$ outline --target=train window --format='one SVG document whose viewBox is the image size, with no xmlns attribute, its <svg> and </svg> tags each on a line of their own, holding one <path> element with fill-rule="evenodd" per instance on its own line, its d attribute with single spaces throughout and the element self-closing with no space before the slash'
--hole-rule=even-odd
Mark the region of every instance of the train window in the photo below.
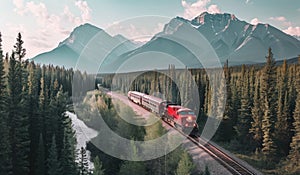
<svg viewBox="0 0 300 175">
<path fill-rule="evenodd" d="M 188 111 L 188 114 L 190 115 L 194 115 L 196 114 L 192 111 Z"/>
<path fill-rule="evenodd" d="M 195 115 L 193 111 L 182 111 L 178 113 L 180 114 L 178 115 Z"/>
</svg>

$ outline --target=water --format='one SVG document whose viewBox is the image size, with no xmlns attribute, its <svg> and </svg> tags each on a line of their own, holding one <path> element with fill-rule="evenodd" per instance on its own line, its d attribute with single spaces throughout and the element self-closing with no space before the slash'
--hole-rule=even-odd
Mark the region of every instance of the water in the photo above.
<svg viewBox="0 0 300 175">
<path fill-rule="evenodd" d="M 66 113 L 70 118 L 72 120 L 73 128 L 76 132 L 77 143 L 76 148 L 79 152 L 81 148 L 82 147 L 86 148 L 86 143 L 90 141 L 90 140 L 98 135 L 98 132 L 95 130 L 86 126 L 84 122 L 78 118 L 76 114 L 72 113 L 67 111 Z M 87 156 L 89 161 L 89 165 L 90 169 L 93 169 L 94 167 L 93 162 L 90 161 L 90 153 L 87 149 Z"/>
</svg>

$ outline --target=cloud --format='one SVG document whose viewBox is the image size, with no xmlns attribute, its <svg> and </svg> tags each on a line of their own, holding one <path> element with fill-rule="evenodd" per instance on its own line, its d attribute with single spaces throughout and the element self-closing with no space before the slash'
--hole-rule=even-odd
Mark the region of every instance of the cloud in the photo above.
<svg viewBox="0 0 300 175">
<path fill-rule="evenodd" d="M 284 16 L 281 16 L 277 17 L 270 17 L 269 19 L 276 22 L 280 22 L 282 25 L 286 26 L 290 26 L 293 24 L 291 22 L 287 20 Z"/>
<path fill-rule="evenodd" d="M 75 5 L 80 9 L 81 13 L 81 17 L 83 22 L 87 22 L 90 21 L 91 17 L 90 13 L 91 11 L 91 10 L 88 5 L 87 2 L 88 1 L 79 1 L 75 2 Z"/>
<path fill-rule="evenodd" d="M 253 25 L 258 25 L 256 24 L 261 23 L 259 19 L 257 18 L 253 18 L 255 19 L 252 19 L 250 23 Z"/>
<path fill-rule="evenodd" d="M 140 17 L 127 20 L 123 21 L 117 21 L 110 24 L 104 29 L 106 32 L 113 36 L 117 35 L 121 35 L 132 41 L 143 42 L 143 43 L 148 41 L 156 34 L 163 31 L 165 24 L 171 20 L 172 19 L 166 18 L 158 18 L 155 16 L 146 16 L 144 17 Z M 147 25 L 143 25 L 145 24 L 140 22 L 141 20 L 146 21 L 147 21 Z"/>
<path fill-rule="evenodd" d="M 287 20 L 286 17 L 282 16 L 277 16 L 279 17 L 270 17 L 269 19 L 273 21 L 278 22 L 282 25 L 288 28 L 284 30 L 282 31 L 290 35 L 300 36 L 300 27 L 296 26 L 295 28 L 293 25 L 293 23 Z"/>
<path fill-rule="evenodd" d="M 245 4 L 246 3 L 247 4 L 252 1 L 250 0 L 246 0 Z"/>
<path fill-rule="evenodd" d="M 181 2 L 182 6 L 184 9 L 183 17 L 187 19 L 192 19 L 202 13 L 206 11 L 209 11 L 211 13 L 220 13 L 221 11 L 217 5 L 212 5 L 208 7 L 208 6 L 211 1 L 212 0 L 199 0 L 194 3 L 189 3 L 185 0 L 182 0 Z"/>
<path fill-rule="evenodd" d="M 83 23 L 88 22 L 84 20 L 80 17 L 74 15 L 70 10 L 68 6 L 65 6 L 64 9 L 63 13 L 62 18 L 65 24 L 66 23 L 71 23 L 76 25 L 77 26 Z"/>
<path fill-rule="evenodd" d="M 296 26 L 298 27 L 293 27 L 291 26 L 286 29 L 282 31 L 284 31 L 284 32 L 290 35 L 293 35 L 300 36 L 300 27 Z"/>
<path fill-rule="evenodd" d="M 286 21 L 286 18 L 284 16 L 280 16 L 278 17 L 270 17 L 269 19 L 276 21 L 280 21 L 281 22 Z"/>
<path fill-rule="evenodd" d="M 23 0 L 13 0 L 13 4 L 14 4 L 16 8 L 13 10 L 16 11 L 19 9 L 23 9 Z"/>
<path fill-rule="evenodd" d="M 210 7 L 209 5 L 208 12 L 211 13 L 221 13 L 221 12 L 220 8 L 216 5 L 211 5 Z"/>
<path fill-rule="evenodd" d="M 41 2 L 30 1 L 24 2 L 24 0 L 13 0 L 14 7 L 14 12 L 15 12 L 24 18 L 29 18 L 35 21 L 37 25 L 36 29 L 31 34 L 30 32 L 26 33 L 27 37 L 23 39 L 29 44 L 28 48 L 28 55 L 33 56 L 36 54 L 56 46 L 58 42 L 69 34 L 72 29 L 81 24 L 89 22 L 91 19 L 91 10 L 87 2 L 82 0 L 76 1 L 74 2 L 73 6 L 78 8 L 79 14 L 72 13 L 68 6 L 65 6 L 62 12 L 54 14 L 55 13 L 49 13 L 48 9 L 45 3 Z"/>
</svg>

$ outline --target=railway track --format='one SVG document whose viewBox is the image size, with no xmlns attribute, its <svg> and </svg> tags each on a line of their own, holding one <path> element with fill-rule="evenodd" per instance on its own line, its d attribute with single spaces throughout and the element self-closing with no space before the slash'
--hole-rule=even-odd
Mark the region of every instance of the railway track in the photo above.
<svg viewBox="0 0 300 175">
<path fill-rule="evenodd" d="M 198 141 L 182 132 L 182 131 L 178 129 L 169 123 L 163 120 L 162 121 L 176 130 L 181 134 L 187 138 L 198 147 L 203 150 L 212 157 L 223 166 L 231 173 L 234 175 L 255 175 L 257 174 L 253 172 L 244 166 L 239 163 L 221 150 L 216 147 L 208 142 L 201 138 L 199 138 L 199 141 Z"/>
<path fill-rule="evenodd" d="M 195 140 L 195 139 L 187 135 L 177 128 L 175 127 L 171 124 L 163 120 L 161 120 L 165 123 L 176 130 L 181 134 L 188 139 L 198 147 L 203 150 L 209 155 L 213 158 L 231 173 L 234 175 L 256 175 L 257 173 L 251 170 L 238 162 L 232 158 L 232 157 L 225 153 L 221 150 L 207 141 L 206 142 L 203 138 L 199 138 L 199 140 Z"/>
</svg>

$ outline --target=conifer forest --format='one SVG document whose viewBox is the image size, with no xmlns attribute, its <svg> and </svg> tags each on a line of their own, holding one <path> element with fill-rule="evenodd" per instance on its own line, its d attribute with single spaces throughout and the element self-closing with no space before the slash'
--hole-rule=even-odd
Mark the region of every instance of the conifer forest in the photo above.
<svg viewBox="0 0 300 175">
<path fill-rule="evenodd" d="M 88 91 L 95 91 L 93 96 L 97 99 L 96 107 L 113 130 L 120 135 L 135 140 L 145 140 L 155 138 L 165 132 L 164 128 L 159 124 L 151 127 L 138 127 L 126 124 L 119 119 L 115 108 L 121 108 L 112 104 L 109 96 L 95 90 L 100 82 L 91 82 L 95 76 L 82 72 L 49 65 L 40 65 L 25 59 L 26 50 L 23 46 L 24 40 L 19 32 L 11 52 L 5 53 L 1 46 L 2 41 L 0 37 L 0 175 L 81 175 L 92 174 L 96 175 L 113 174 L 172 174 L 177 175 L 198 174 L 188 153 L 183 148 L 178 148 L 164 157 L 149 161 L 141 162 L 124 161 L 107 155 L 89 142 L 86 148 L 76 149 L 77 142 L 71 119 L 66 115 L 66 111 L 72 111 L 72 81 L 75 74 L 81 76 L 87 82 L 95 84 L 95 88 Z M 216 118 L 222 121 L 212 140 L 260 170 L 266 174 L 300 174 L 300 56 L 298 63 L 289 63 L 285 60 L 282 64 L 276 63 L 270 47 L 264 64 L 235 66 L 229 66 L 225 63 L 223 69 L 225 81 L 219 83 L 218 87 L 226 87 L 226 96 L 219 94 L 217 89 L 212 89 L 207 74 L 214 74 L 214 71 L 208 72 L 204 69 L 183 69 L 175 72 L 176 68 L 172 65 L 164 70 L 165 75 L 154 70 L 143 74 L 137 77 L 132 84 L 125 84 L 135 78 L 135 73 L 127 73 L 116 75 L 97 75 L 102 77 L 101 85 L 106 88 L 126 94 L 130 90 L 138 91 L 147 94 L 164 94 L 167 99 L 178 104 L 187 105 L 191 102 L 182 97 L 190 96 L 191 81 L 185 85 L 185 94 L 181 94 L 172 80 L 186 80 L 187 73 L 191 73 L 192 77 L 198 88 L 200 106 L 195 106 L 199 111 L 197 120 L 200 131 L 209 117 L 215 116 L 213 103 L 218 104 L 221 98 L 227 98 L 223 115 Z M 95 164 L 93 168 L 89 167 L 87 157 L 87 150 L 91 151 L 91 161 Z M 81 119 L 93 129 L 94 118 L 84 119 Z M 133 109 L 122 108 L 129 115 L 134 115 Z M 89 98 L 87 94 L 83 94 L 84 103 L 88 103 Z M 102 141 L 96 137 L 93 141 Z M 210 174 L 208 170 L 201 174 Z M 212 76 L 223 76 L 216 74 Z"/>
</svg>

